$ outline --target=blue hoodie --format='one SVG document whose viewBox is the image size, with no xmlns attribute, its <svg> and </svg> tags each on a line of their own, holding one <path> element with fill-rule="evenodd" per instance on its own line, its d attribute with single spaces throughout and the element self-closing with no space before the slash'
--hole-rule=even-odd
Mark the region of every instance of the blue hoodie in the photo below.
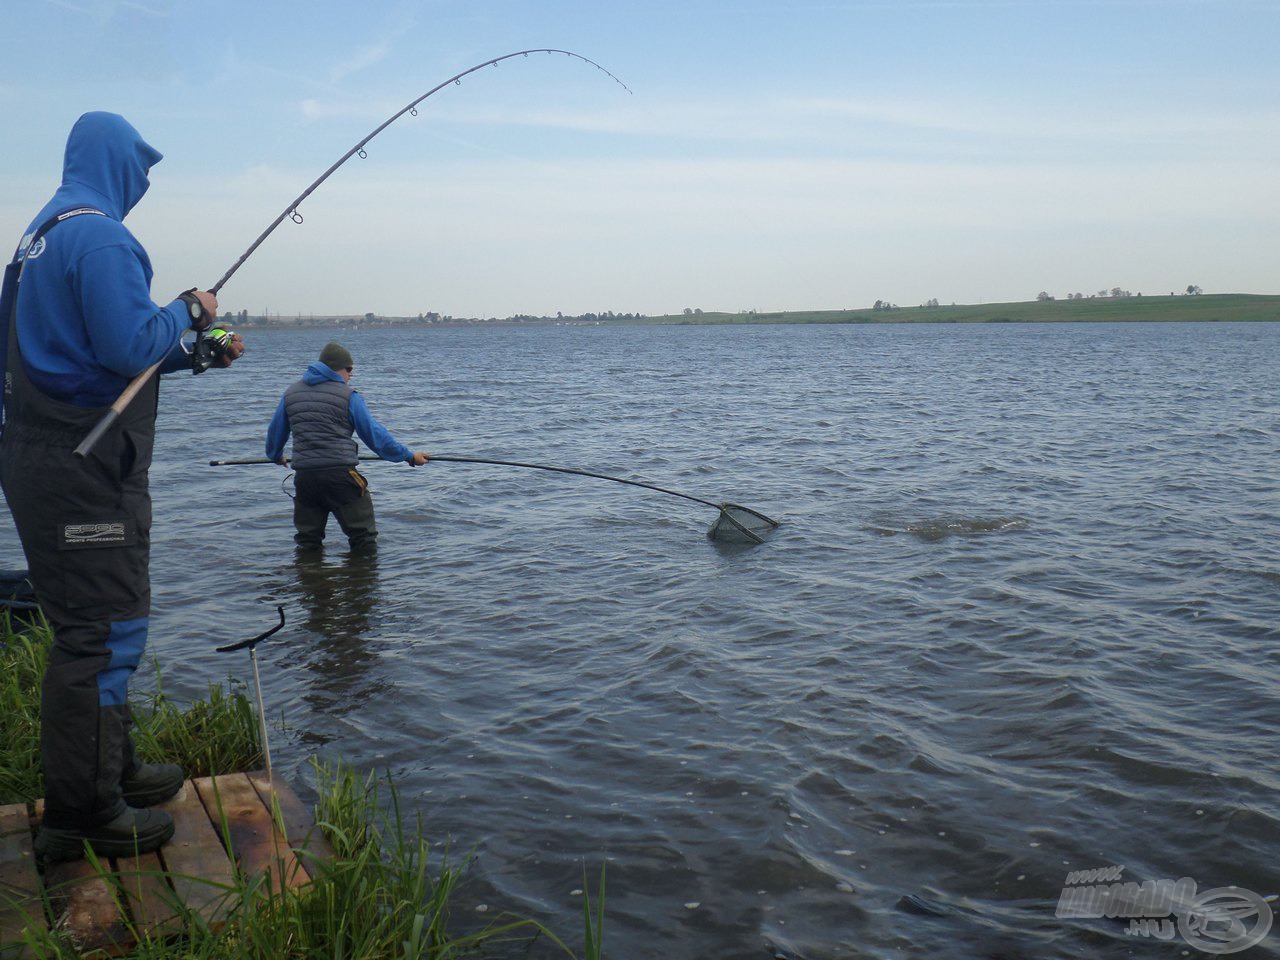
<svg viewBox="0 0 1280 960">
<path fill-rule="evenodd" d="M 33 221 L 19 249 L 25 250 L 35 229 L 56 213 L 83 206 L 97 208 L 107 216 L 80 216 L 66 220 L 48 233 L 26 257 L 17 304 L 17 334 L 27 376 L 47 395 L 83 408 L 110 404 L 134 376 L 164 358 L 167 370 L 181 366 L 180 335 L 190 325 L 185 304 L 179 298 L 160 308 L 150 297 L 152 269 L 148 254 L 121 222 L 147 191 L 149 169 L 162 158 L 122 116 L 95 111 L 79 117 L 67 140 L 62 185 Z"/>
<path fill-rule="evenodd" d="M 410 462 L 413 458 L 413 453 L 408 447 L 401 443 L 378 421 L 372 417 L 362 396 L 352 387 L 348 408 L 353 428 L 362 441 L 382 459 L 395 462 Z M 291 429 L 283 396 L 269 425 L 265 449 L 267 458 L 273 461 L 279 460 L 290 435 Z M 314 361 L 309 366 L 301 379 L 306 383 L 313 386 L 326 380 L 344 382 L 342 376 L 320 361 Z"/>
</svg>

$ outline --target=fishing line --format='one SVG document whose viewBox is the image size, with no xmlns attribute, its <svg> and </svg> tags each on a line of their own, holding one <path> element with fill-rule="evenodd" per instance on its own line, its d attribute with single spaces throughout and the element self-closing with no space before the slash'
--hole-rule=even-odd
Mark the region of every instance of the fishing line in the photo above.
<svg viewBox="0 0 1280 960">
<path fill-rule="evenodd" d="M 730 502 L 716 502 L 641 481 L 627 479 L 581 469 L 496 459 L 461 457 L 449 455 L 428 455 L 428 462 L 443 462 L 505 466 L 553 472 L 594 478 L 642 488 L 705 505 L 718 510 L 719 514 L 708 531 L 708 536 L 713 539 L 733 542 L 762 543 L 767 534 L 778 527 L 780 523 L 758 511 Z M 209 466 L 262 465 L 276 462 L 265 458 L 210 460 Z M 362 461 L 382 460 L 378 455 L 362 454 L 357 458 Z"/>
<path fill-rule="evenodd" d="M 280 213 L 208 291 L 215 296 L 227 281 L 287 217 L 300 225 L 304 220 L 297 207 L 353 156 L 368 157 L 366 147 L 378 134 L 407 113 L 417 116 L 417 105 L 449 85 L 459 85 L 464 77 L 488 67 L 516 57 L 527 57 L 534 53 L 559 54 L 584 62 L 602 72 L 630 94 L 631 90 L 620 79 L 598 63 L 572 51 L 555 48 L 533 48 L 503 55 L 478 64 L 447 79 L 412 101 L 379 125 L 354 145 L 313 182 Z M 161 362 L 157 362 L 133 378 L 99 421 L 74 451 L 75 457 L 83 459 L 117 420 L 144 385 L 159 369 Z"/>
</svg>

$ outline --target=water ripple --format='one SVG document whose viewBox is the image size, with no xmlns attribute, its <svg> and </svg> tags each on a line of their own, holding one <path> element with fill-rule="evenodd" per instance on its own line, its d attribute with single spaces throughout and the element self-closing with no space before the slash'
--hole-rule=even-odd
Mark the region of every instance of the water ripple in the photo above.
<svg viewBox="0 0 1280 960">
<path fill-rule="evenodd" d="M 376 561 L 348 560 L 339 540 L 318 561 L 295 561 L 279 467 L 207 469 L 204 460 L 255 454 L 278 396 L 329 336 L 323 331 L 254 333 L 255 350 L 227 376 L 166 380 L 153 486 L 156 503 L 154 642 L 171 692 L 202 693 L 207 680 L 246 675 L 247 662 L 213 654 L 212 646 L 259 632 L 282 601 L 290 625 L 260 651 L 268 707 L 287 724 L 272 754 L 305 794 L 309 752 L 390 771 L 436 841 L 478 851 L 457 910 L 487 904 L 537 916 L 564 932 L 580 923 L 582 880 L 608 861 L 608 937 L 622 956 L 793 958 L 1170 956 L 1177 946 L 1126 936 L 1121 921 L 1059 920 L 1054 910 L 1068 871 L 1125 864 L 1125 879 L 1182 878 L 1273 893 L 1280 838 L 1275 732 L 1280 715 L 1280 542 L 1275 535 L 1280 329 L 1275 324 L 577 328 L 346 331 L 371 409 L 404 441 L 432 451 L 583 468 L 756 508 L 784 525 L 758 548 L 709 542 L 710 507 L 596 480 L 477 465 L 368 465 L 383 537 Z M 226 433 L 214 439 L 189 409 L 217 408 Z M 0 563 L 14 564 L 16 543 L 0 542 Z"/>
</svg>

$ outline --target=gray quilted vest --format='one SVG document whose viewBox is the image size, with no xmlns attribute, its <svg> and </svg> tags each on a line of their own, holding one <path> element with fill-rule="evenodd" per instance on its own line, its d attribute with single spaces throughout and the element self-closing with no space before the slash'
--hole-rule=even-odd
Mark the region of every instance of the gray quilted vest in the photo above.
<svg viewBox="0 0 1280 960">
<path fill-rule="evenodd" d="M 284 395 L 285 408 L 293 437 L 291 463 L 296 470 L 329 467 L 353 467 L 357 464 L 358 447 L 352 435 L 354 429 L 349 412 L 349 400 L 354 389 L 345 383 L 326 381 L 313 385 L 300 380 L 287 389 Z"/>
</svg>

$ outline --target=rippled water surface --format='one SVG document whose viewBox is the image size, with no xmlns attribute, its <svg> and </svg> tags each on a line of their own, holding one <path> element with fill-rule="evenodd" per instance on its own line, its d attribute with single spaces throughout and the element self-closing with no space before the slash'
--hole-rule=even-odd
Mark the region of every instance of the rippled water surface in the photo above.
<svg viewBox="0 0 1280 960">
<path fill-rule="evenodd" d="M 336 528 L 322 561 L 295 561 L 282 468 L 206 466 L 210 458 L 256 456 L 279 394 L 324 344 L 323 331 L 257 332 L 235 371 L 166 380 L 157 457 L 153 644 L 171 689 L 195 693 L 229 673 L 248 679 L 248 662 L 211 651 L 270 626 L 278 598 L 289 625 L 260 650 L 267 702 L 287 724 L 272 743 L 277 765 L 305 795 L 312 753 L 390 772 L 434 839 L 479 852 L 455 914 L 462 926 L 510 909 L 539 917 L 572 941 L 580 936 L 582 880 L 608 861 L 606 955 L 622 958 L 1161 957 L 1200 955 L 1180 937 L 1168 943 L 1126 935 L 1126 921 L 1059 919 L 1054 913 L 1068 871 L 1123 865 L 1125 880 L 1193 877 L 1201 889 L 1232 884 L 1264 895 L 1279 890 L 1280 540 L 1277 536 L 1280 330 L 1276 324 L 1010 325 L 460 329 L 346 332 L 360 386 L 375 414 L 409 445 L 435 452 L 582 468 L 755 508 L 783 522 L 762 546 L 721 545 L 705 537 L 716 510 L 681 499 L 595 479 L 469 464 L 366 465 L 378 509 L 382 548 L 374 562 L 350 560 Z M 1278 956 L 1278 932 L 1243 956 Z M 18 558 L 7 521 L 0 564 Z"/>
</svg>

